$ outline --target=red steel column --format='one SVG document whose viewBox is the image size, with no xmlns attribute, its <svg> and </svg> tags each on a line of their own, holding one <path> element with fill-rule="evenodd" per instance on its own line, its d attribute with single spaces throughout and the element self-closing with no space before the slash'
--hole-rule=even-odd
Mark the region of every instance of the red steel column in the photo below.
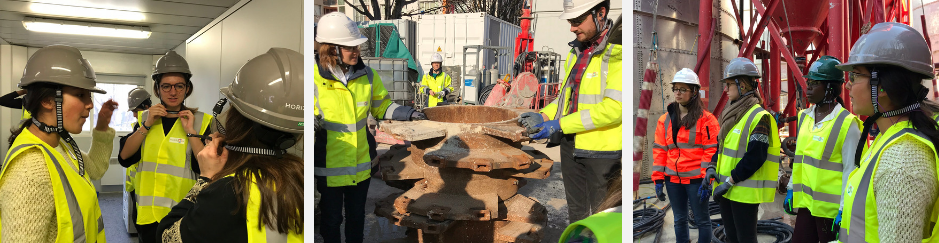
<svg viewBox="0 0 939 243">
<path fill-rule="evenodd" d="M 835 57 L 843 62 L 847 62 L 848 52 L 847 48 L 849 45 L 848 40 L 846 20 L 847 12 L 847 0 L 830 0 L 830 7 L 828 18 L 828 55 Z M 852 111 L 850 102 L 849 92 L 845 86 L 842 91 L 842 98 L 844 101 L 845 109 Z"/>
<path fill-rule="evenodd" d="M 698 43 L 697 50 L 698 55 L 705 55 L 704 59 L 698 72 L 699 79 L 701 83 L 701 88 L 704 92 L 703 98 L 701 97 L 705 107 L 709 107 L 709 87 L 710 53 L 707 48 L 711 48 L 711 45 L 704 43 Z M 711 34 L 712 16 L 712 0 L 701 0 L 699 3 L 699 29 L 698 27 L 699 40 L 709 40 L 713 43 L 713 38 L 707 37 Z"/>
<path fill-rule="evenodd" d="M 771 92 L 772 95 L 776 95 L 769 97 L 776 99 L 772 107 L 775 112 L 783 112 L 780 110 L 781 96 L 781 75 L 780 71 L 785 69 L 781 65 L 781 57 L 780 50 L 774 45 L 770 45 L 770 71 L 769 75 Z M 778 126 L 782 127 L 782 124 L 778 124 Z"/>
</svg>

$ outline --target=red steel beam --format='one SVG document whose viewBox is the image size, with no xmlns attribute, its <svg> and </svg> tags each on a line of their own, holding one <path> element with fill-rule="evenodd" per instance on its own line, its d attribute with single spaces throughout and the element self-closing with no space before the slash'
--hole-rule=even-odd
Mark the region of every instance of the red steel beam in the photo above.
<svg viewBox="0 0 939 243">
<path fill-rule="evenodd" d="M 750 0 L 753 2 L 753 6 L 758 10 L 761 17 L 759 23 L 756 27 L 756 31 L 750 36 L 755 37 L 761 36 L 766 26 L 770 23 L 771 15 L 782 0 L 770 0 L 769 7 L 765 10 L 763 6 L 758 0 Z M 746 46 L 742 47 L 740 52 L 739 57 L 747 57 L 751 56 L 756 46 L 756 44 L 759 38 L 751 38 Z"/>
<path fill-rule="evenodd" d="M 701 88 L 704 92 L 702 99 L 705 107 L 707 107 L 709 103 L 710 63 L 710 55 L 711 45 L 716 27 L 717 26 L 716 21 L 712 16 L 712 0 L 701 0 L 699 3 L 699 22 L 698 31 L 701 40 L 706 40 L 706 42 L 699 42 L 697 51 L 698 55 L 698 61 L 695 67 L 695 73 L 698 74 L 701 84 Z"/>
<path fill-rule="evenodd" d="M 744 43 L 747 42 L 747 38 L 746 34 L 742 25 L 742 20 L 737 5 L 732 2 L 730 5 L 733 7 L 734 15 L 735 19 L 737 23 L 739 35 L 741 36 L 741 39 Z M 699 24 L 701 20 L 700 14 L 699 15 Z M 701 30 L 699 25 L 699 34 Z M 701 1 L 703 5 L 703 3 L 705 1 Z M 710 0 L 706 0 L 709 1 L 710 3 Z"/>
</svg>

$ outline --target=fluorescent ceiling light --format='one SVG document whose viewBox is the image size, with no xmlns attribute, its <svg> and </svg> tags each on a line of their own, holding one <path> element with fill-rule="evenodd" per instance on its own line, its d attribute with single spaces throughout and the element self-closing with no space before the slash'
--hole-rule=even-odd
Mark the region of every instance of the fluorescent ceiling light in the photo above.
<svg viewBox="0 0 939 243">
<path fill-rule="evenodd" d="M 22 23 L 27 30 L 39 32 L 66 34 L 98 36 L 126 38 L 143 39 L 150 38 L 151 32 L 148 27 L 142 27 L 102 24 L 81 22 L 32 18 L 26 18 Z"/>
<path fill-rule="evenodd" d="M 125 20 L 130 21 L 142 21 L 146 19 L 142 13 L 130 10 L 121 10 L 70 6 L 32 3 L 30 6 L 30 10 L 37 13 L 44 14 L 75 17 L 101 19 Z"/>
</svg>

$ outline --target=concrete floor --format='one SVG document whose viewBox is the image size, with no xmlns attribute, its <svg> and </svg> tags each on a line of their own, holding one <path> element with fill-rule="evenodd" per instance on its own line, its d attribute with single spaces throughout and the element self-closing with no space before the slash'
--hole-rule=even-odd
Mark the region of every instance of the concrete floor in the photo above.
<svg viewBox="0 0 939 243">
<path fill-rule="evenodd" d="M 560 148 L 556 147 L 548 149 L 544 144 L 531 144 L 523 147 L 523 150 L 538 150 L 544 153 L 555 162 L 549 177 L 543 180 L 527 179 L 527 185 L 519 190 L 519 194 L 535 198 L 547 208 L 548 220 L 543 230 L 544 236 L 541 242 L 557 242 L 561 234 L 568 224 L 567 219 L 567 205 L 560 170 Z M 365 222 L 365 242 L 379 242 L 392 239 L 405 237 L 405 227 L 395 226 L 385 218 L 374 215 L 375 203 L 393 193 L 403 192 L 402 190 L 388 186 L 378 178 L 372 178 L 370 186 L 365 210 L 366 214 Z M 323 238 L 319 233 L 319 227 L 315 227 L 314 234 L 315 243 L 323 242 Z M 379 156 L 390 149 L 390 145 L 379 144 L 378 152 Z"/>
<path fill-rule="evenodd" d="M 125 226 L 123 220 L 122 192 L 103 192 L 99 194 L 99 205 L 101 209 L 105 225 L 105 230 L 106 238 L 108 243 L 137 243 L 138 241 L 136 234 L 128 234 Z"/>
<path fill-rule="evenodd" d="M 791 216 L 783 212 L 783 202 L 785 199 L 785 195 L 777 195 L 773 203 L 765 203 L 760 205 L 758 216 L 759 220 L 765 220 L 779 217 L 783 217 L 783 221 L 791 226 L 795 224 L 795 216 Z M 661 237 L 658 242 L 676 242 L 674 226 L 674 216 L 671 209 L 666 210 L 665 222 L 662 228 L 663 232 Z M 637 193 L 638 198 L 646 197 L 655 195 L 653 184 L 640 185 L 639 191 Z M 775 236 L 765 235 L 758 235 L 758 241 L 762 243 L 771 243 L 776 240 Z M 634 242 L 654 242 L 655 234 L 645 234 L 640 239 L 634 239 Z M 662 208 L 669 204 L 669 202 L 660 202 L 656 199 L 651 199 L 646 202 L 651 205 L 654 203 L 654 207 Z M 689 229 L 690 242 L 697 242 L 698 233 L 698 229 Z M 720 215 L 713 215 L 712 218 L 720 218 Z M 641 209 L 641 205 L 640 207 L 635 209 Z M 669 192 L 666 189 L 666 194 Z"/>
</svg>

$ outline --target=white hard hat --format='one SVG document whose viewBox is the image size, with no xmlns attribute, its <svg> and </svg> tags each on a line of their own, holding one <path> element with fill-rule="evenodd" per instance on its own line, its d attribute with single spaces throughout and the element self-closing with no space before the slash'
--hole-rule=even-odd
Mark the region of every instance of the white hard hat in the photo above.
<svg viewBox="0 0 939 243">
<path fill-rule="evenodd" d="M 438 53 L 434 53 L 431 57 L 430 61 L 432 62 L 430 63 L 439 62 L 443 63 L 443 59 L 442 56 Z"/>
<path fill-rule="evenodd" d="M 322 17 L 316 27 L 315 40 L 320 43 L 328 43 L 343 46 L 357 46 L 369 40 L 360 32 L 356 23 L 343 14 L 338 12 L 332 12 Z"/>
<path fill-rule="evenodd" d="M 606 0 L 563 0 L 563 11 L 559 18 L 564 20 L 573 19 L 580 16 L 594 7 L 599 4 Z"/>
<path fill-rule="evenodd" d="M 673 84 L 678 83 L 692 84 L 700 87 L 700 82 L 698 76 L 691 69 L 687 68 L 683 68 L 675 74 L 673 79 L 672 82 Z"/>
</svg>

